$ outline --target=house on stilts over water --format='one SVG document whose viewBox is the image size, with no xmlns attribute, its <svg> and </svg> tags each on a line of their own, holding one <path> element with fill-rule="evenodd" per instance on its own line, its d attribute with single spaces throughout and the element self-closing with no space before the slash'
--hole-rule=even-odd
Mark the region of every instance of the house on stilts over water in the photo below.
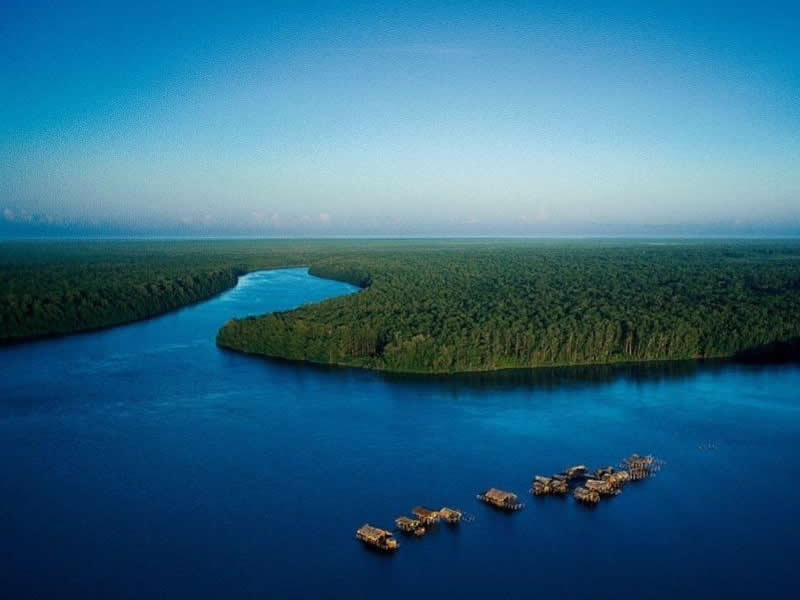
<svg viewBox="0 0 800 600">
<path fill-rule="evenodd" d="M 356 537 L 365 544 L 376 549 L 386 551 L 395 551 L 399 546 L 397 540 L 393 537 L 391 532 L 367 524 L 363 524 L 356 532 Z"/>
<path fill-rule="evenodd" d="M 464 515 L 462 511 L 455 509 L 447 507 L 442 507 L 438 512 L 440 516 L 446 523 L 451 524 L 455 524 L 460 523 Z"/>
<path fill-rule="evenodd" d="M 395 519 L 396 528 L 407 534 L 413 534 L 421 537 L 427 531 L 420 520 L 411 518 L 406 516 L 400 516 Z"/>
<path fill-rule="evenodd" d="M 551 477 L 536 475 L 532 483 L 531 491 L 535 496 L 554 495 L 565 496 L 568 492 L 568 480 L 565 475 L 558 474 Z"/>
<path fill-rule="evenodd" d="M 439 521 L 440 517 L 438 512 L 423 506 L 415 506 L 411 512 L 422 524 L 429 527 Z"/>
<path fill-rule="evenodd" d="M 513 511 L 521 509 L 523 505 L 519 500 L 516 494 L 495 488 L 491 488 L 480 494 L 476 495 L 478 499 L 497 508 L 504 510 Z"/>
<path fill-rule="evenodd" d="M 577 487 L 572 494 L 575 500 L 583 504 L 590 506 L 595 506 L 600 500 L 600 495 L 597 491 L 582 487 Z"/>
<path fill-rule="evenodd" d="M 651 455 L 643 456 L 637 454 L 633 454 L 622 461 L 626 467 L 630 475 L 631 481 L 637 481 L 647 478 L 660 469 L 661 463 Z"/>
</svg>

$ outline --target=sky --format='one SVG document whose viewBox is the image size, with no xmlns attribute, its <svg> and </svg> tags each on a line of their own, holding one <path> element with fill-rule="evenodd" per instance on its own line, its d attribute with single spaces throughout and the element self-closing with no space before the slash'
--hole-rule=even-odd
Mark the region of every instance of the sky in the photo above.
<svg viewBox="0 0 800 600">
<path fill-rule="evenodd" d="M 0 5 L 0 236 L 226 236 L 477 235 L 800 234 L 800 5 L 795 2 L 578 2 L 568 3 L 486 2 L 227 2 L 47 2 L 4 0 Z"/>
</svg>

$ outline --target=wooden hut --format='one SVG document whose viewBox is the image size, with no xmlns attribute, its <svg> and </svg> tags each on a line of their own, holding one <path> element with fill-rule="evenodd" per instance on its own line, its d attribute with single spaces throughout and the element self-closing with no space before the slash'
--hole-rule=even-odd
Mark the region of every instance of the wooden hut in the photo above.
<svg viewBox="0 0 800 600">
<path fill-rule="evenodd" d="M 461 510 L 454 509 L 447 507 L 442 507 L 438 512 L 440 516 L 446 523 L 450 524 L 454 524 L 458 523 L 462 520 L 463 514 Z"/>
<path fill-rule="evenodd" d="M 638 454 L 633 454 L 622 462 L 627 466 L 627 470 L 629 471 L 631 480 L 636 481 L 644 479 L 650 476 L 652 472 L 656 469 L 657 463 L 652 455 L 642 456 Z"/>
<path fill-rule="evenodd" d="M 601 467 L 592 472 L 591 477 L 595 479 L 604 479 L 605 477 L 614 473 L 614 466 L 607 466 L 605 467 Z"/>
<path fill-rule="evenodd" d="M 396 528 L 407 534 L 413 534 L 419 536 L 424 535 L 426 529 L 418 519 L 413 519 L 406 516 L 400 516 L 395 519 Z"/>
<path fill-rule="evenodd" d="M 490 488 L 483 493 L 476 495 L 478 499 L 491 505 L 504 510 L 514 511 L 522 508 L 523 504 L 519 502 L 517 495 L 513 493 L 494 488 Z"/>
<path fill-rule="evenodd" d="M 598 492 L 584 487 L 577 487 L 572 494 L 575 500 L 586 505 L 593 506 L 599 502 L 600 496 Z"/>
<path fill-rule="evenodd" d="M 395 551 L 399 546 L 397 540 L 392 536 L 391 532 L 367 524 L 363 524 L 356 532 L 356 537 L 361 541 L 367 545 L 383 551 Z"/>
<path fill-rule="evenodd" d="M 618 490 L 622 488 L 630 479 L 630 473 L 626 470 L 620 470 L 605 477 L 605 480 L 609 485 Z"/>
<path fill-rule="evenodd" d="M 615 495 L 619 493 L 619 489 L 611 485 L 607 480 L 593 479 L 589 479 L 585 481 L 584 485 L 588 490 L 596 492 L 601 496 L 605 497 Z"/>
<path fill-rule="evenodd" d="M 569 467 L 564 471 L 564 475 L 566 476 L 568 480 L 572 480 L 577 478 L 582 477 L 587 473 L 588 469 L 585 465 L 574 465 L 576 466 Z"/>
<path fill-rule="evenodd" d="M 568 482 L 565 476 L 555 475 L 552 477 L 547 477 L 536 475 L 532 483 L 531 491 L 535 496 L 550 495 L 566 495 L 568 491 Z"/>
<path fill-rule="evenodd" d="M 423 524 L 427 526 L 433 525 L 438 521 L 440 517 L 438 512 L 423 506 L 415 506 L 411 512 Z"/>
</svg>

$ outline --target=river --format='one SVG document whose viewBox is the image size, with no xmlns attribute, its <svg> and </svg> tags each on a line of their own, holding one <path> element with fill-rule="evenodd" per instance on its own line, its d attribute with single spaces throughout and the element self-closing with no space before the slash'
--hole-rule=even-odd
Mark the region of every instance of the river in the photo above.
<svg viewBox="0 0 800 600">
<path fill-rule="evenodd" d="M 233 289 L 209 301 L 150 320 L 97 332 L 0 349 L 0 596 L 6 598 L 442 598 L 495 597 L 636 598 L 793 596 L 800 495 L 800 368 L 796 365 L 750 366 L 721 362 L 515 372 L 449 377 L 406 377 L 261 359 L 219 350 L 213 336 L 227 318 L 284 309 L 356 290 L 350 285 L 309 276 L 304 268 L 247 274 Z M 591 510 L 568 499 L 534 499 L 527 492 L 534 473 L 549 474 L 574 463 L 613 464 L 635 451 L 655 454 L 666 461 L 662 471 Z M 366 550 L 353 536 L 363 522 L 386 527 L 417 504 L 458 506 L 477 518 L 454 529 L 443 526 L 421 539 L 400 538 L 401 549 L 391 558 Z M 515 514 L 498 513 L 475 501 L 475 494 L 492 485 L 517 492 L 527 506 Z"/>
</svg>

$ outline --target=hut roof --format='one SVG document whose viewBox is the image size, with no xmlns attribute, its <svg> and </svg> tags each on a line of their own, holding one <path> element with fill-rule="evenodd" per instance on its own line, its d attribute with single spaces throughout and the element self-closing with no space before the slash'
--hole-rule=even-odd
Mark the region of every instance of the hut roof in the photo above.
<svg viewBox="0 0 800 600">
<path fill-rule="evenodd" d="M 485 492 L 484 496 L 487 498 L 499 502 L 514 501 L 518 498 L 515 494 L 495 488 L 491 488 Z"/>
<path fill-rule="evenodd" d="M 364 524 L 358 529 L 358 533 L 365 538 L 371 540 L 378 541 L 383 538 L 391 535 L 391 533 L 385 530 L 372 526 L 368 524 Z"/>
<path fill-rule="evenodd" d="M 585 487 L 591 490 L 601 490 L 607 488 L 608 486 L 607 482 L 594 479 L 585 481 Z"/>
<path fill-rule="evenodd" d="M 436 516 L 436 511 L 435 511 L 423 506 L 415 506 L 411 512 L 418 516 Z"/>
<path fill-rule="evenodd" d="M 406 516 L 401 516 L 395 519 L 396 524 L 401 525 L 401 524 L 416 527 L 420 525 L 419 521 Z"/>
</svg>

